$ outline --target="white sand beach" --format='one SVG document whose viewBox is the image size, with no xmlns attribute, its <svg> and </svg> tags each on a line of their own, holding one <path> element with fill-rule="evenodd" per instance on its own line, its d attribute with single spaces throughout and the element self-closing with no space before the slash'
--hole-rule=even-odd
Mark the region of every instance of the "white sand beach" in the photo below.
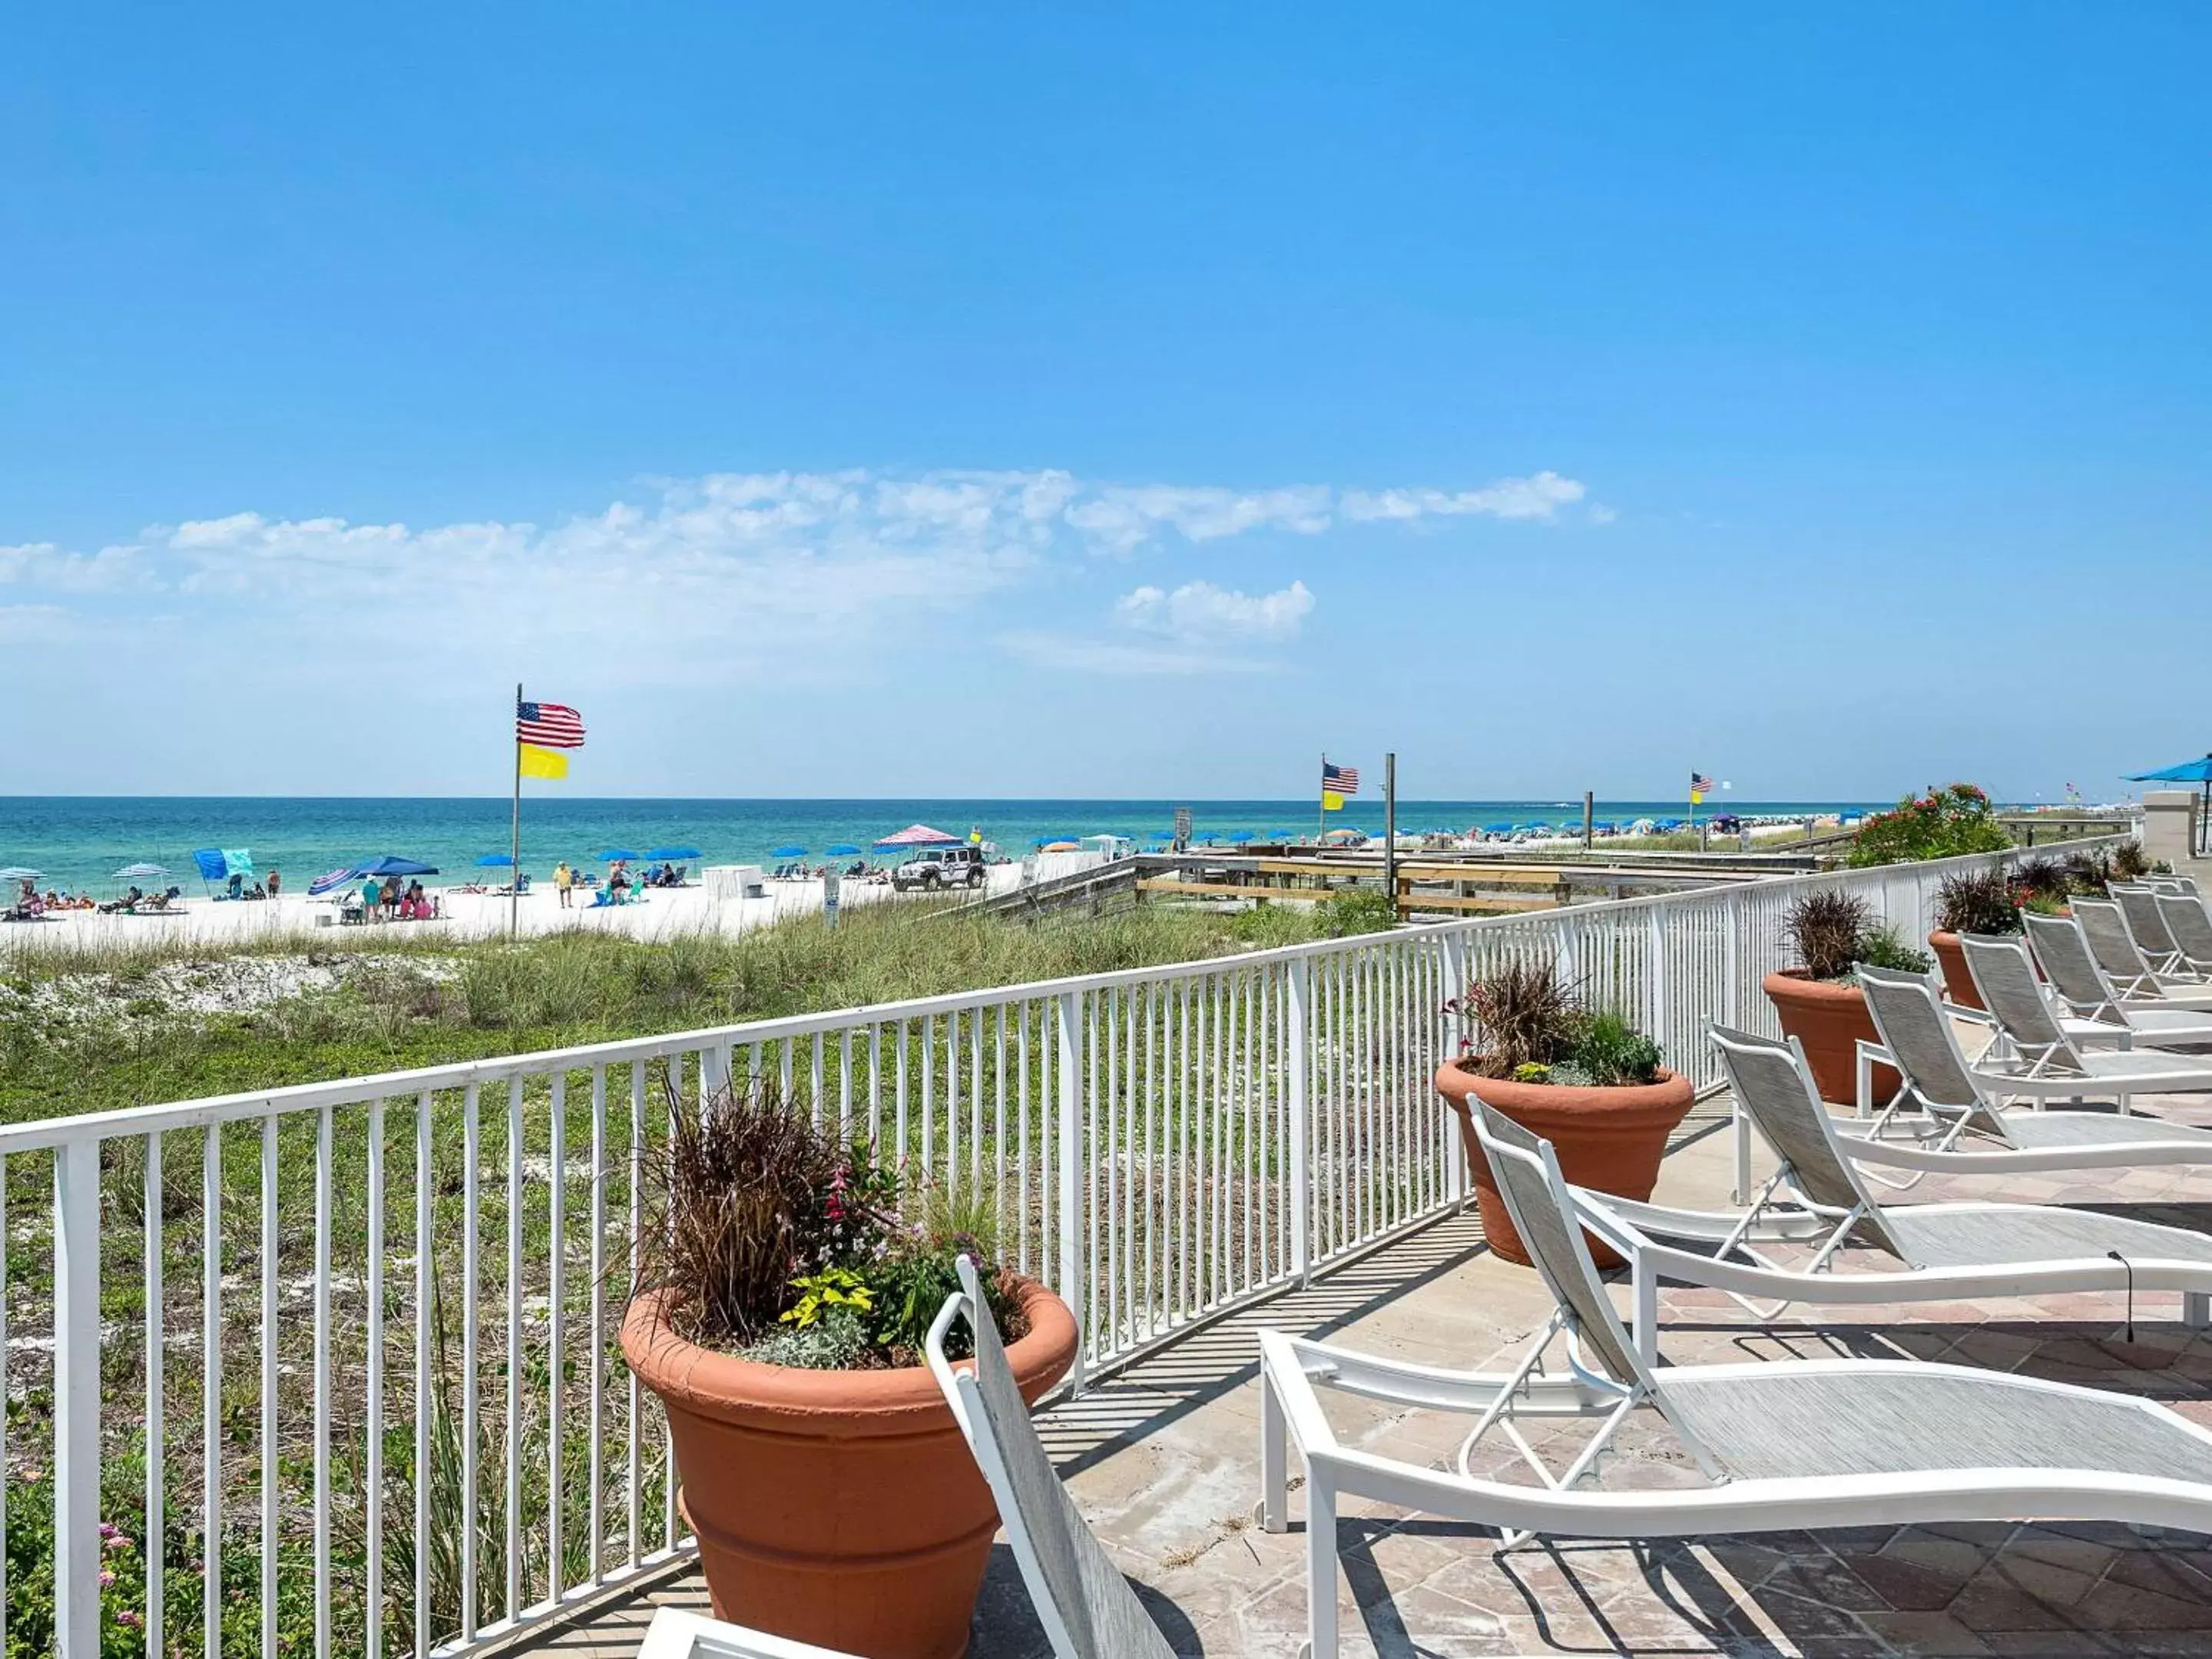
<svg viewBox="0 0 2212 1659">
<path fill-rule="evenodd" d="M 538 934 L 565 929 L 596 929 L 647 940 L 701 932 L 736 933 L 822 910 L 824 883 L 818 878 L 764 881 L 763 897 L 720 898 L 704 884 L 647 890 L 627 904 L 593 906 L 592 890 L 576 889 L 572 906 L 562 908 L 550 883 L 539 882 L 515 904 L 504 894 L 463 891 L 459 884 L 434 889 L 441 914 L 434 918 L 341 926 L 337 895 L 319 899 L 288 893 L 273 900 L 234 902 L 188 897 L 165 913 L 118 915 L 74 909 L 0 927 L 0 953 L 13 948 L 103 947 L 155 940 L 232 945 L 253 939 L 326 934 L 335 949 L 366 949 L 378 939 L 423 937 L 477 939 L 506 933 L 512 913 L 519 933 Z M 996 895 L 1103 863 L 1102 854 L 1041 854 L 1030 860 L 990 867 L 985 892 Z M 841 909 L 902 898 L 890 884 L 847 880 L 840 883 Z"/>
</svg>

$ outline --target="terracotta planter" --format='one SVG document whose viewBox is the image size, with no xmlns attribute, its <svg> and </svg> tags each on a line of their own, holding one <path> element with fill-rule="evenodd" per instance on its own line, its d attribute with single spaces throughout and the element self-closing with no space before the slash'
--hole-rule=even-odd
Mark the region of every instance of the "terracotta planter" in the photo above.
<svg viewBox="0 0 2212 1659">
<path fill-rule="evenodd" d="M 1801 968 L 1767 974 L 1762 986 L 1775 1007 L 1784 1035 L 1796 1038 L 1804 1048 L 1820 1097 L 1828 1103 L 1848 1107 L 1856 1104 L 1856 1042 L 1880 1041 L 1863 994 L 1856 986 L 1811 980 Z M 1893 1098 L 1901 1086 L 1899 1075 L 1888 1066 L 1875 1066 L 1872 1077 L 1876 1105 Z"/>
<path fill-rule="evenodd" d="M 620 1334 L 629 1365 L 667 1407 L 685 1517 L 696 1535 L 715 1616 L 799 1641 L 880 1659 L 957 1659 L 968 1648 L 970 1619 L 1000 1518 L 988 1490 L 927 1368 L 844 1372 L 761 1365 L 699 1346 L 676 1335 L 660 1318 L 661 1292 L 633 1301 Z M 1023 1279 L 1018 1297 L 1030 1328 L 1007 1352 L 1024 1398 L 1033 1402 L 1068 1370 L 1079 1338 L 1069 1309 L 1036 1282 Z"/>
<path fill-rule="evenodd" d="M 1668 1136 L 1691 1109 L 1694 1091 L 1688 1079 L 1662 1069 L 1658 1082 L 1645 1085 L 1577 1087 L 1480 1078 L 1451 1061 L 1437 1072 L 1434 1084 L 1456 1116 L 1486 1238 L 1501 1258 L 1528 1266 L 1528 1257 L 1499 1194 L 1474 1130 L 1470 1094 L 1553 1145 L 1563 1174 L 1570 1183 L 1642 1201 L 1650 1199 Z M 1594 1259 L 1601 1267 L 1621 1265 L 1618 1254 L 1586 1234 Z"/>
<path fill-rule="evenodd" d="M 1946 999 L 1959 1006 L 1978 1010 L 1984 1008 L 1973 980 L 1957 933 L 1938 930 L 1928 935 L 1928 942 L 1939 963 Z"/>
</svg>

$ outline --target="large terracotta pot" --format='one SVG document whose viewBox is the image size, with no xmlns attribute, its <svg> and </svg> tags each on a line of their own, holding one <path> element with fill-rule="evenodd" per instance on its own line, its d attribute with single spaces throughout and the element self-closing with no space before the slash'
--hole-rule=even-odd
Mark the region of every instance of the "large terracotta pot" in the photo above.
<svg viewBox="0 0 2212 1659">
<path fill-rule="evenodd" d="M 1863 993 L 1856 986 L 1812 980 L 1799 968 L 1765 975 L 1762 986 L 1775 1006 L 1784 1033 L 1802 1044 L 1820 1097 L 1828 1103 L 1849 1107 L 1856 1104 L 1856 1042 L 1880 1042 Z M 1899 1074 L 1888 1066 L 1875 1066 L 1873 1073 L 1874 1100 L 1877 1107 L 1891 1099 L 1902 1085 Z"/>
<path fill-rule="evenodd" d="M 1969 968 L 1957 933 L 1938 930 L 1928 935 L 1928 942 L 1940 966 L 1945 996 L 1954 1005 L 1979 1010 L 1984 1007 Z"/>
<path fill-rule="evenodd" d="M 1504 1260 L 1528 1266 L 1528 1257 L 1501 1197 L 1476 1135 L 1468 1098 L 1472 1095 L 1553 1145 L 1563 1175 L 1572 1184 L 1638 1200 L 1650 1199 L 1669 1134 L 1688 1113 L 1695 1094 L 1688 1078 L 1662 1069 L 1659 1081 L 1645 1085 L 1577 1087 L 1479 1078 L 1456 1062 L 1448 1062 L 1437 1072 L 1434 1084 L 1456 1116 L 1485 1236 L 1491 1248 Z M 1586 1234 L 1594 1260 L 1601 1267 L 1621 1265 L 1618 1254 Z"/>
<path fill-rule="evenodd" d="M 990 1493 L 927 1368 L 828 1372 L 760 1364 L 700 1346 L 678 1337 L 661 1318 L 662 1292 L 633 1300 L 620 1335 L 630 1367 L 666 1406 L 684 1514 L 696 1537 L 715 1615 L 787 1638 L 875 1659 L 957 1659 L 967 1650 L 972 1612 L 1000 1520 Z M 1030 1328 L 1006 1351 L 1024 1400 L 1033 1402 L 1066 1373 L 1078 1348 L 1078 1329 L 1067 1306 L 1040 1284 L 1021 1279 L 1018 1297 Z"/>
</svg>

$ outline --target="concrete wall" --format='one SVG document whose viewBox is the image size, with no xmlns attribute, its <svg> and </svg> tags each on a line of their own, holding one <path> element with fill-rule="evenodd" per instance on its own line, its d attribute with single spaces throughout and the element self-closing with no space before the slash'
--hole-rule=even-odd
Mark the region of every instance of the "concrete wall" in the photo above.
<svg viewBox="0 0 2212 1659">
<path fill-rule="evenodd" d="M 2197 855 L 2198 793 L 2189 789 L 2147 792 L 2143 798 L 2145 817 L 2143 844 L 2146 854 L 2153 861 L 2164 860 L 2179 870 Z"/>
</svg>

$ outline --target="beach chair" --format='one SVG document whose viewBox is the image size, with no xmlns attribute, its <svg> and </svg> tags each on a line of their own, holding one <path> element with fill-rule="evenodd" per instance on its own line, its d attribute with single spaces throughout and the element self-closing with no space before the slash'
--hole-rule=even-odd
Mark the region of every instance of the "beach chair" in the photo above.
<svg viewBox="0 0 2212 1659">
<path fill-rule="evenodd" d="M 984 1301 L 974 1264 L 963 1255 L 956 1263 L 962 1290 L 945 1299 L 924 1345 L 928 1364 L 993 1493 L 1006 1534 L 1056 1659 L 1172 1659 L 1173 1650 L 1066 1494 L 1039 1438 Z M 945 1354 L 944 1340 L 955 1318 L 964 1319 L 973 1335 L 974 1361 L 956 1370 Z"/>
<path fill-rule="evenodd" d="M 1869 1304 L 2125 1290 L 2131 1327 L 2136 1291 L 2179 1291 L 2185 1324 L 2212 1326 L 2212 1235 L 2092 1211 L 2029 1204 L 1973 1202 L 1883 1206 L 1853 1165 L 1869 1146 L 1843 1133 L 1821 1102 L 1800 1045 L 1716 1026 L 1711 1033 L 1735 1097 L 1781 1163 L 1741 1212 L 1692 1212 L 1570 1187 L 1572 1206 L 1583 1224 L 1631 1264 L 1632 1329 L 1641 1357 L 1656 1363 L 1657 1285 L 1663 1279 L 1720 1290 L 1764 1321 L 1797 1304 Z M 1901 1264 L 1902 1271 L 1837 1272 L 1836 1256 L 1850 1244 L 1876 1251 Z M 1813 1252 L 1800 1266 L 1774 1261 L 1757 1247 L 1795 1243 Z"/>
<path fill-rule="evenodd" d="M 2044 978 L 2071 1013 L 2085 1019 L 2126 1023 L 2139 1042 L 2172 1043 L 2212 1042 L 2212 1010 L 2175 1006 L 2163 998 L 2124 997 L 2112 982 L 2091 953 L 2074 918 L 2021 911 L 2025 936 Z"/>
<path fill-rule="evenodd" d="M 1857 1044 L 1858 1104 L 1863 1114 L 1871 1106 L 1869 1080 L 1874 1065 L 1888 1064 L 1902 1079 L 1899 1093 L 1875 1117 L 1873 1133 L 1881 1133 L 1900 1115 L 1919 1115 L 1949 1125 L 1936 1139 L 1945 1147 L 1968 1132 L 1986 1134 L 2013 1148 L 2069 1149 L 2099 1164 L 2105 1150 L 2151 1138 L 2179 1141 L 2197 1135 L 2212 1149 L 2212 1133 L 2125 1116 L 2136 1095 L 2212 1090 L 2212 1059 L 2156 1051 L 2083 1054 L 2063 1034 L 2033 1059 L 1992 1064 L 1969 1060 L 1958 1043 L 1948 1013 L 1928 976 L 1860 965 L 1856 971 L 1881 1042 Z M 2092 1096 L 2116 1099 L 2123 1115 L 2076 1112 L 2008 1112 L 2007 1104 L 2023 1098 L 2039 1106 L 2054 1097 L 2080 1102 Z"/>
<path fill-rule="evenodd" d="M 1338 1656 L 1336 1517 L 1340 1498 L 1354 1496 L 1503 1531 L 1505 1549 L 1540 1534 L 1641 1539 L 1921 1522 L 2063 1519 L 2212 1529 L 2212 1434 L 2149 1400 L 2069 1384 L 1927 1362 L 1851 1359 L 1660 1366 L 1639 1355 L 1594 1266 L 1550 1145 L 1478 1103 L 1476 1132 L 1515 1224 L 1555 1300 L 1555 1312 L 1511 1372 L 1481 1376 L 1403 1363 L 1267 1330 L 1261 1332 L 1261 1522 L 1272 1533 L 1288 1528 L 1288 1448 L 1295 1446 L 1304 1465 L 1310 1640 L 1313 1659 Z M 1449 1469 L 1405 1461 L 1338 1440 L 1319 1404 L 1322 1388 L 1475 1419 Z M 1710 1484 L 1690 1489 L 1603 1490 L 1589 1480 L 1624 1422 L 1640 1407 L 1656 1412 L 1680 1441 Z M 1519 1433 L 1518 1421 L 1595 1421 L 1595 1434 L 1556 1472 Z M 1484 1479 L 1471 1473 L 1472 1455 L 1496 1429 L 1534 1474 L 1534 1484 Z M 1553 1351 L 1563 1350 L 1560 1370 L 1544 1369 Z"/>
<path fill-rule="evenodd" d="M 805 1644 L 675 1608 L 665 1607 L 656 1611 L 635 1659 L 859 1659 L 855 1656 Z"/>
<path fill-rule="evenodd" d="M 2158 998 L 2180 1006 L 2212 1010 L 2212 986 L 2192 976 L 2166 975 L 2155 969 L 2134 936 L 2121 907 L 2116 902 L 2077 896 L 2068 906 L 2094 957 L 2125 997 Z"/>
<path fill-rule="evenodd" d="M 2053 994 L 2038 977 L 2033 956 L 2023 936 L 1960 935 L 1960 947 L 1984 1005 L 2008 1050 L 2033 1073 L 2049 1066 L 2063 1066 L 2068 1046 L 2100 1047 L 2109 1044 L 2124 1049 L 2212 1042 L 2212 1016 L 2170 1015 L 2165 1031 L 2138 1027 L 2125 1018 L 2083 1018 L 2052 1006 Z"/>
<path fill-rule="evenodd" d="M 2187 969 L 2200 975 L 2212 975 L 2212 919 L 2200 899 L 2180 893 L 2154 892 L 2152 902 Z"/>
<path fill-rule="evenodd" d="M 2203 980 L 2203 971 L 2191 963 L 2172 933 L 2154 890 L 2147 884 L 2113 882 L 2106 884 L 2109 899 L 2119 908 L 2128 931 L 2142 955 L 2156 973 L 2179 979 Z"/>
</svg>

